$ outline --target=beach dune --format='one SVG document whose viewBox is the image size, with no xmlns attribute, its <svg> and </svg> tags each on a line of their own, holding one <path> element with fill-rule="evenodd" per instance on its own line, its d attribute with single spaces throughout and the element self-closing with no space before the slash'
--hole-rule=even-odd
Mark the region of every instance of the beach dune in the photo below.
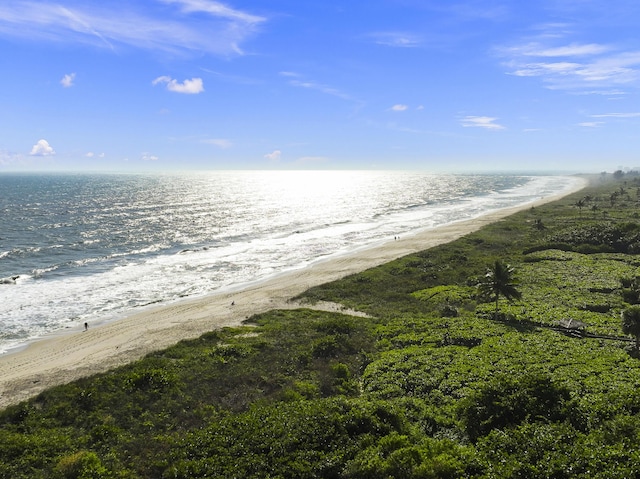
<svg viewBox="0 0 640 479">
<path fill-rule="evenodd" d="M 492 212 L 477 218 L 427 230 L 379 245 L 316 262 L 306 268 L 292 271 L 238 289 L 150 309 L 123 319 L 99 325 L 89 325 L 88 329 L 66 330 L 31 343 L 27 347 L 0 356 L 0 407 L 5 407 L 31 397 L 52 386 L 62 384 L 134 361 L 153 351 L 165 348 L 184 339 L 195 338 L 206 332 L 219 328 L 238 325 L 249 316 L 274 309 L 287 309 L 300 307 L 289 300 L 313 286 L 329 282 L 370 268 L 409 254 L 424 250 L 456 239 L 515 212 L 554 200 L 583 188 L 586 184 L 586 180 L 563 194 L 541 199 L 534 203 Z"/>
</svg>

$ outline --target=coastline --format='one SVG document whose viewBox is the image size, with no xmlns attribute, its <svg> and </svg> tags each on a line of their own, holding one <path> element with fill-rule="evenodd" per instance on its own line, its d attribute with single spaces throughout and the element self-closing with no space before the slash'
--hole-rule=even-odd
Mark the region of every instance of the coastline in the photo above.
<svg viewBox="0 0 640 479">
<path fill-rule="evenodd" d="M 553 201 L 582 189 L 589 183 L 584 179 L 564 192 L 521 205 L 493 211 L 475 218 L 421 231 L 405 237 L 314 262 L 305 268 L 286 272 L 236 289 L 149 309 L 125 318 L 91 327 L 87 330 L 66 330 L 31 343 L 24 347 L 0 356 L 0 409 L 37 394 L 47 388 L 111 369 L 134 361 L 153 351 L 165 348 L 181 340 L 195 338 L 206 332 L 223 327 L 240 325 L 248 316 L 274 309 L 288 309 L 300 307 L 288 300 L 313 286 L 329 282 L 393 260 L 397 258 L 455 240 L 518 211 Z"/>
</svg>

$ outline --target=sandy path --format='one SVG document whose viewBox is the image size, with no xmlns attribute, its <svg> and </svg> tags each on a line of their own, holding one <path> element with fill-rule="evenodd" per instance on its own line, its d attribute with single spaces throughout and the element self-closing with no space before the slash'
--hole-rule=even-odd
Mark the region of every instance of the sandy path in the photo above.
<svg viewBox="0 0 640 479">
<path fill-rule="evenodd" d="M 127 318 L 82 330 L 64 331 L 35 342 L 24 349 L 0 356 L 0 407 L 5 407 L 30 397 L 51 386 L 65 383 L 133 361 L 152 351 L 167 347 L 183 339 L 195 338 L 208 331 L 221 327 L 238 325 L 249 316 L 273 309 L 297 307 L 287 301 L 313 286 L 329 282 L 415 252 L 421 251 L 458 238 L 517 211 L 550 201 L 585 187 L 586 181 L 563 194 L 542 199 L 535 203 L 490 213 L 478 218 L 421 232 L 417 234 L 345 255 L 318 262 L 306 268 L 290 272 L 248 286 L 236 292 L 227 292 L 150 309 Z"/>
</svg>

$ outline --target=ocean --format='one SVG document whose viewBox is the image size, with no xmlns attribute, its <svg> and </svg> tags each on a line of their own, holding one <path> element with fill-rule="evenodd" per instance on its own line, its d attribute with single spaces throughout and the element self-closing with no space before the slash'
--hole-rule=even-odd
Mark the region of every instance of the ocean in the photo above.
<svg viewBox="0 0 640 479">
<path fill-rule="evenodd" d="M 228 290 L 337 255 L 426 229 L 475 217 L 490 211 L 522 204 L 572 188 L 578 179 L 564 176 L 470 175 L 436 175 L 418 172 L 374 171 L 220 171 L 178 174 L 0 174 L 0 354 L 52 332 L 121 318 L 147 307 Z"/>
</svg>

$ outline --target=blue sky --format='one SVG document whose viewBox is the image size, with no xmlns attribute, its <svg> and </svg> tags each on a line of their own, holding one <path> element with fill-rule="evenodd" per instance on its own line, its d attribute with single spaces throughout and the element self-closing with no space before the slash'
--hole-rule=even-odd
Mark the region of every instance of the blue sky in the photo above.
<svg viewBox="0 0 640 479">
<path fill-rule="evenodd" d="M 395 168 L 437 171 L 565 171 L 596 172 L 640 165 L 640 3 L 635 0 L 379 0 L 355 1 L 311 0 L 104 0 L 96 3 L 83 0 L 2 0 L 0 8 L 0 170 L 128 170 L 286 168 L 325 169 L 362 168 Z"/>
</svg>

